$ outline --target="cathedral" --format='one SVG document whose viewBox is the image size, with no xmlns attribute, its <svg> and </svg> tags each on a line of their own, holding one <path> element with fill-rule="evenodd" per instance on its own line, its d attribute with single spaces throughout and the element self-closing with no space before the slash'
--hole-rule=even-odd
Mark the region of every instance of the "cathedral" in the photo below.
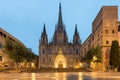
<svg viewBox="0 0 120 80">
<path fill-rule="evenodd" d="M 51 41 L 49 43 L 48 41 L 46 29 L 45 25 L 44 23 L 43 30 L 43 31 L 40 38 L 39 43 L 39 68 L 78 68 L 80 67 L 79 64 L 81 53 L 80 55 L 81 41 L 78 30 L 77 29 L 77 25 L 75 25 L 75 29 L 73 37 L 73 41 L 71 42 L 68 41 L 68 38 L 64 23 L 63 24 L 62 15 L 61 4 L 59 4 L 59 8 L 58 21 L 57 26 L 56 24 L 55 29 L 53 37 Z"/>
</svg>

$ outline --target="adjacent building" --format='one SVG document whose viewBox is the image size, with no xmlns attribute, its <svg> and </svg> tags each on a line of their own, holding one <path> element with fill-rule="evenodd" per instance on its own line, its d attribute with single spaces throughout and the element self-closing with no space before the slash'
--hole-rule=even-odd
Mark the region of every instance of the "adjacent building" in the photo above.
<svg viewBox="0 0 120 80">
<path fill-rule="evenodd" d="M 0 29 L 0 68 L 2 68 L 10 66 L 15 66 L 12 64 L 14 64 L 12 59 L 10 59 L 5 50 L 4 47 L 6 39 L 8 39 L 16 43 L 18 43 L 24 46 L 24 44 L 13 36 L 1 28 Z"/>
<path fill-rule="evenodd" d="M 103 61 L 102 59 L 103 63 L 102 61 L 103 65 L 103 70 L 107 70 L 106 69 L 109 65 L 109 58 L 111 45 L 113 40 L 118 40 L 120 44 L 120 22 L 118 22 L 118 7 L 116 6 L 103 6 L 96 17 L 92 24 L 92 33 L 90 35 L 85 41 L 82 45 L 81 50 L 82 56 L 84 56 L 88 50 L 92 47 L 96 47 L 98 45 L 101 47 L 102 51 Z"/>
</svg>

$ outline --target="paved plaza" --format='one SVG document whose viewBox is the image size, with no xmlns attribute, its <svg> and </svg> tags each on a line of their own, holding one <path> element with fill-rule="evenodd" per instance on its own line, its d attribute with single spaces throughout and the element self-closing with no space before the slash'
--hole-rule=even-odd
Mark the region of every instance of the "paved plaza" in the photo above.
<svg viewBox="0 0 120 80">
<path fill-rule="evenodd" d="M 120 73 L 114 72 L 111 73 L 107 72 L 97 72 L 99 73 L 93 72 L 87 72 L 83 73 L 85 72 L 73 73 L 59 73 L 55 72 L 57 73 L 0 73 L 0 80 L 120 80 Z"/>
</svg>

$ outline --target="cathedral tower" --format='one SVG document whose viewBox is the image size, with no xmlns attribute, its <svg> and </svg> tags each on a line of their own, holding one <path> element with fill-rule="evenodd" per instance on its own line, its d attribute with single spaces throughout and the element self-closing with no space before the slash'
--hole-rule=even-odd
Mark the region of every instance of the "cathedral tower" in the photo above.
<svg viewBox="0 0 120 80">
<path fill-rule="evenodd" d="M 46 32 L 45 24 L 44 23 L 43 31 L 41 37 L 40 44 L 48 44 L 48 40 Z"/>
<path fill-rule="evenodd" d="M 39 58 L 39 67 L 42 63 L 44 68 L 45 66 L 46 68 L 46 64 L 43 64 L 47 62 L 46 58 L 47 58 L 46 54 L 47 56 L 47 50 L 48 40 L 46 32 L 45 24 L 44 23 L 43 30 L 40 41 L 39 42 L 39 57 L 43 57 L 41 58 Z"/>
<path fill-rule="evenodd" d="M 81 42 L 79 34 L 77 28 L 77 23 L 75 26 L 75 30 L 73 38 L 73 44 L 77 44 L 81 45 Z"/>
<path fill-rule="evenodd" d="M 53 38 L 53 42 L 56 44 L 63 44 L 68 43 L 68 38 L 66 32 L 65 27 L 63 23 L 62 16 L 61 3 L 59 5 L 59 9 L 58 22 L 55 28 L 55 30 Z"/>
</svg>

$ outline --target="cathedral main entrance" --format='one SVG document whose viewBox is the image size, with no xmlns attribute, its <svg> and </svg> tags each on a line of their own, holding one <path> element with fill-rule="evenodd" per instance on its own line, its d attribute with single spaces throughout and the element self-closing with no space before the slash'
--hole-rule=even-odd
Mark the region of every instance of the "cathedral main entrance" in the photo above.
<svg viewBox="0 0 120 80">
<path fill-rule="evenodd" d="M 59 48 L 58 53 L 58 54 L 55 59 L 54 66 L 56 68 L 67 68 L 67 62 L 65 56 L 64 57 L 63 52 L 61 48 Z"/>
<path fill-rule="evenodd" d="M 63 62 L 61 61 L 59 61 L 58 66 L 58 68 L 63 68 Z"/>
<path fill-rule="evenodd" d="M 58 64 L 58 68 L 63 68 L 63 64 Z"/>
<path fill-rule="evenodd" d="M 54 65 L 56 69 L 57 68 L 66 68 L 66 63 L 67 65 L 65 57 L 61 54 L 60 54 L 56 56 L 54 64 L 56 65 Z"/>
</svg>

